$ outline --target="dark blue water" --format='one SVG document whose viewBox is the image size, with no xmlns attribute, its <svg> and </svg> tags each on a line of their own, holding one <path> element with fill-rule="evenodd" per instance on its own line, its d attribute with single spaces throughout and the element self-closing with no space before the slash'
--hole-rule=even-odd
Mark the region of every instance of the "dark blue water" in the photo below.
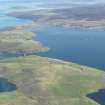
<svg viewBox="0 0 105 105">
<path fill-rule="evenodd" d="M 2 78 L 0 78 L 0 92 L 9 92 L 13 91 L 17 89 L 16 85 L 10 82 L 6 79 Z"/>
<path fill-rule="evenodd" d="M 50 48 L 50 51 L 49 51 L 45 53 L 38 53 L 38 55 L 48 57 L 59 59 L 67 61 L 69 61 L 93 67 L 98 68 L 105 70 L 105 32 L 104 30 L 90 29 L 83 29 L 69 28 L 59 27 L 51 26 L 47 26 L 45 27 L 41 27 L 33 29 L 33 31 L 37 33 L 37 40 L 41 41 L 44 45 Z"/>
<path fill-rule="evenodd" d="M 101 105 L 105 105 L 105 89 L 102 89 L 98 91 L 93 93 L 88 94 L 87 97 L 91 98 L 92 99 Z"/>
</svg>

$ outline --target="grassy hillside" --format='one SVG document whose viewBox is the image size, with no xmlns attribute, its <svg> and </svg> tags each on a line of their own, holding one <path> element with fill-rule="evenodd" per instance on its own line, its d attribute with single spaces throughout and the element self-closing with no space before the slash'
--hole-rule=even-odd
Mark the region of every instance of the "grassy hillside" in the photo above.
<svg viewBox="0 0 105 105">
<path fill-rule="evenodd" d="M 0 93 L 0 105 L 98 105 L 97 103 L 85 96 L 90 93 L 98 90 L 96 89 L 101 89 L 105 87 L 104 80 L 105 82 L 105 72 L 101 71 L 91 68 L 86 67 L 71 63 L 61 61 L 57 60 L 47 59 L 49 58 L 43 58 L 36 56 L 29 56 L 25 57 L 22 57 L 0 61 L 0 76 L 7 79 L 12 83 L 16 84 L 17 88 L 17 90 L 12 92 L 8 92 Z"/>
<path fill-rule="evenodd" d="M 1 31 L 0 34 L 0 52 L 12 53 L 23 54 L 31 54 L 37 52 L 43 51 L 47 51 L 48 49 L 41 44 L 40 42 L 33 40 L 33 37 L 35 37 L 35 34 L 31 32 L 27 31 L 27 32 L 21 29 L 16 29 L 18 28 L 17 26 L 15 30 L 15 28 L 12 29 L 7 31 L 5 30 L 6 31 Z M 26 27 L 25 28 L 26 30 Z"/>
</svg>

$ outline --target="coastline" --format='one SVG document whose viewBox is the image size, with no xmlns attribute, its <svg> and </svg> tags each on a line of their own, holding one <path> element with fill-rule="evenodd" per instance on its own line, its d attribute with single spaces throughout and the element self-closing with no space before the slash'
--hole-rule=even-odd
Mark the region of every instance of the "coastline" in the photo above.
<svg viewBox="0 0 105 105">
<path fill-rule="evenodd" d="M 33 41 L 33 35 L 34 37 L 35 33 L 31 32 L 31 29 L 39 24 L 39 26 L 46 23 L 46 21 L 44 22 L 45 21 L 38 23 L 34 23 L 21 26 L 14 27 L 13 29 L 8 30 L 8 29 L 1 32 L 0 33 L 0 39 L 2 39 L 0 43 L 3 44 L 2 49 L 0 47 L 0 50 L 4 52 L 9 50 L 11 52 L 15 50 L 14 54 L 17 50 L 17 52 L 22 53 L 22 56 L 18 57 L 1 60 L 0 61 L 0 75 L 3 77 L 7 78 L 10 82 L 14 83 L 18 87 L 16 91 L 9 93 L 0 93 L 0 105 L 10 104 L 21 105 L 70 105 L 99 105 L 93 100 L 88 98 L 86 94 L 92 93 L 98 90 L 98 89 L 102 89 L 105 88 L 105 84 L 104 83 L 105 79 L 105 75 L 104 71 L 103 71 L 93 68 L 85 66 L 70 62 L 67 62 L 62 60 L 49 58 L 47 57 L 42 57 L 34 55 L 35 56 L 31 55 L 34 51 L 37 52 L 48 51 L 48 48 L 42 44 L 36 40 Z M 19 46 L 8 46 L 12 41 L 12 45 L 17 45 L 17 41 L 19 45 Z M 71 24 L 76 24 L 76 20 L 75 22 Z M 62 25 L 58 21 L 59 24 L 56 25 Z M 6 50 L 4 50 L 4 45 L 6 48 Z M 8 47 L 12 47 L 11 48 L 7 50 Z M 49 26 L 50 25 L 52 24 L 48 22 Z M 66 26 L 68 27 L 67 23 Z M 7 45 L 4 44 L 7 43 Z"/>
<path fill-rule="evenodd" d="M 51 25 L 68 27 L 77 27 L 88 28 L 88 29 L 92 28 L 96 28 L 105 29 L 105 16 L 104 12 L 105 6 L 103 5 L 90 5 L 92 6 L 87 7 L 89 6 L 69 8 L 55 9 L 49 9 L 33 10 L 27 11 L 15 12 L 9 13 L 6 15 L 11 16 L 22 19 L 30 20 L 34 22 L 33 24 L 37 26 L 40 26 L 44 24 L 45 25 Z M 101 9 L 102 11 L 100 12 L 97 10 Z"/>
<path fill-rule="evenodd" d="M 22 34 L 19 36 L 23 35 L 24 37 L 23 36 L 23 40 L 25 38 L 27 42 L 27 39 L 32 40 L 34 42 L 36 42 L 31 45 L 31 46 L 35 45 L 37 47 L 36 45 L 38 44 L 39 48 L 37 49 L 34 48 L 33 52 L 32 50 L 31 52 L 26 50 L 26 52 L 21 52 L 21 48 L 20 50 L 17 50 L 17 52 L 13 51 L 15 52 L 9 51 L 11 52 L 6 51 L 9 53 L 17 53 L 15 54 L 22 56 L 20 57 L 24 56 L 35 55 L 36 53 L 36 56 L 38 52 L 43 52 L 43 53 L 48 51 L 51 49 L 49 48 L 48 47 L 43 45 L 43 43 L 42 43 L 37 40 L 33 40 L 33 36 L 36 37 L 37 37 L 37 34 L 36 33 L 31 31 L 32 29 L 36 27 L 41 27 L 39 26 L 38 26 L 35 24 L 34 23 L 33 21 L 32 24 L 20 25 L 19 25 L 16 27 L 8 28 L 11 30 L 6 29 L 8 30 L 3 29 L 5 30 L 2 32 L 6 31 L 6 35 L 7 34 L 10 34 L 8 33 L 7 32 L 11 32 L 14 31 L 12 32 L 16 34 L 19 30 L 19 33 L 17 34 Z M 50 59 L 52 59 L 57 60 L 55 61 L 69 62 L 71 61 L 62 60 L 53 58 L 44 57 Z M 76 64 L 77 64 L 81 66 L 85 66 L 88 67 L 90 66 L 80 64 L 75 62 L 70 62 Z M 25 37 L 24 34 L 24 32 L 28 33 L 28 35 L 27 33 L 28 37 Z M 98 69 L 99 71 L 99 68 L 93 67 L 92 66 L 89 68 Z M 83 29 L 82 27 L 78 27 L 78 28 L 82 28 Z M 86 28 L 84 29 L 88 29 L 90 28 Z M 103 70 L 101 69 L 101 71 L 105 71 Z M 67 27 L 70 28 L 70 27 L 71 26 Z"/>
<path fill-rule="evenodd" d="M 104 82 L 105 78 L 105 74 L 104 71 L 102 71 L 87 67 L 75 64 L 54 59 L 47 58 L 36 56 L 34 56 L 30 55 L 32 56 L 27 56 L 15 58 L 10 59 L 0 60 L 0 74 L 11 82 L 15 84 L 18 88 L 15 92 L 7 93 L 0 94 L 0 99 L 1 105 L 13 103 L 16 103 L 16 105 L 35 105 L 33 104 L 45 105 L 47 101 L 48 102 L 52 105 L 56 105 L 55 102 L 60 103 L 58 104 L 62 103 L 62 105 L 68 104 L 68 100 L 69 101 L 71 105 L 75 105 L 77 103 L 81 103 L 77 105 L 79 105 L 83 104 L 92 105 L 98 105 L 98 103 L 97 103 L 91 99 L 89 99 L 86 95 L 94 92 L 105 87 Z M 8 99 L 8 103 L 7 100 L 5 103 L 5 98 Z M 12 99 L 12 103 L 10 97 L 15 97 L 13 98 Z M 74 102 L 71 104 L 72 100 Z M 27 103 L 27 101 L 29 102 L 31 103 Z M 4 98 L 1 97 L 5 96 L 4 97 Z M 6 72 L 3 71 L 5 70 Z M 40 100 L 41 102 L 38 101 Z"/>
<path fill-rule="evenodd" d="M 1 54 L 3 52 L 13 53 L 22 54 L 30 54 L 38 52 L 43 52 L 48 50 L 48 48 L 43 46 L 39 41 L 33 41 L 33 36 L 35 36 L 35 33 L 34 33 L 30 31 L 26 31 L 27 29 L 30 30 L 31 28 L 28 24 L 28 28 L 27 26 L 19 26 L 11 28 L 10 29 L 9 31 L 8 29 L 0 32 L 0 37 L 1 41 L 0 44 L 1 42 L 0 50 Z"/>
</svg>

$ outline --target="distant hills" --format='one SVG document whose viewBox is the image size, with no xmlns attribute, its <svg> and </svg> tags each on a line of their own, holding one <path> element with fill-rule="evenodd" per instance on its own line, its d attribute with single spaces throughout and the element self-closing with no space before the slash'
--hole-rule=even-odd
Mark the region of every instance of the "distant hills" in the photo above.
<svg viewBox="0 0 105 105">
<path fill-rule="evenodd" d="M 98 20 L 105 19 L 105 5 L 93 5 L 84 7 L 73 8 L 69 8 L 63 9 L 55 10 L 56 13 L 58 13 L 63 16 L 67 16 L 68 18 L 79 19 L 95 20 Z"/>
<path fill-rule="evenodd" d="M 54 13 L 56 13 L 56 15 L 50 16 L 51 19 L 57 18 L 61 19 L 59 18 L 70 19 L 74 19 L 83 20 L 81 19 L 89 20 L 93 20 L 98 21 L 96 20 L 101 20 L 105 19 L 105 6 L 104 4 L 102 5 L 96 5 L 86 6 L 73 8 L 69 8 L 55 9 L 50 10 Z M 15 12 L 8 15 L 10 15 L 14 16 L 18 18 L 34 19 L 35 18 L 36 20 L 36 17 L 40 18 L 42 17 L 42 14 L 39 13 L 37 16 L 37 11 L 35 10 L 32 11 L 20 12 Z M 41 11 L 47 11 L 45 10 L 38 10 Z M 44 16 L 44 13 L 43 15 Z"/>
</svg>

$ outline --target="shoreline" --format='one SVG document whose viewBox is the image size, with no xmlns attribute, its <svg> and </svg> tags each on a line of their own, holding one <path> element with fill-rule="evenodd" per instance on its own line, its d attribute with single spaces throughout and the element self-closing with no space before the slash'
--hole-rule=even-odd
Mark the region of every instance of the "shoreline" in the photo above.
<svg viewBox="0 0 105 105">
<path fill-rule="evenodd" d="M 86 95 L 91 94 L 98 90 L 103 89 L 104 91 L 105 85 L 104 83 L 105 79 L 105 71 L 100 69 L 98 69 L 91 67 L 75 63 L 53 58 L 37 56 L 38 55 L 32 55 L 34 50 L 35 52 L 40 51 L 38 52 L 48 51 L 47 47 L 43 45 L 43 43 L 37 40 L 38 39 L 33 40 L 33 36 L 37 37 L 35 36 L 39 35 L 31 31 L 33 27 L 39 25 L 33 22 L 31 23 L 33 24 L 22 25 L 15 27 L 4 29 L 4 31 L 0 32 L 0 51 L 2 52 L 6 52 L 10 51 L 10 53 L 21 53 L 21 56 L 18 57 L 8 58 L 1 60 L 0 61 L 0 76 L 6 79 L 10 82 L 16 85 L 17 89 L 15 91 L 11 92 L 5 92 L 0 94 L 0 105 L 7 105 L 5 104 L 12 105 L 64 105 L 96 105 L 100 104 L 90 97 Z M 40 25 L 47 21 L 43 21 Z"/>
<path fill-rule="evenodd" d="M 57 61 L 60 62 L 58 61 L 65 63 L 63 62 L 67 63 L 68 62 L 69 63 L 76 64 L 76 65 L 85 67 L 92 68 L 97 70 L 101 69 L 99 70 L 104 71 L 104 69 L 94 67 L 87 65 L 80 64 L 76 62 L 72 62 L 64 60 L 54 58 L 39 56 L 37 55 L 37 51 L 36 53 L 27 53 L 29 54 L 24 55 L 20 53 L 21 54 L 17 53 L 15 54 L 20 56 L 17 57 L 31 56 L 33 55 L 34 56 L 36 54 L 36 56 L 49 59 L 50 61 L 50 59 L 53 60 Z M 31 32 L 36 38 L 37 36 L 38 35 L 31 31 L 31 30 L 34 26 L 35 28 L 34 24 L 28 24 L 24 26 L 25 25 L 23 25 L 12 28 L 14 29 L 9 31 L 14 31 L 14 30 L 22 32 L 27 32 L 26 30 L 29 29 L 28 32 L 29 32 Z M 44 44 L 39 41 L 37 39 L 36 41 L 42 44 L 42 46 L 43 46 L 48 49 L 45 50 L 40 52 L 44 52 L 43 53 L 51 49 L 43 45 Z M 36 40 L 33 40 L 33 37 L 32 40 L 34 41 Z M 10 58 L 8 59 L 13 59 L 11 58 Z M 14 56 L 13 58 L 15 58 Z M 2 58 L 2 60 L 3 60 L 3 59 Z"/>
<path fill-rule="evenodd" d="M 104 5 L 91 5 L 93 6 L 80 7 L 68 8 L 54 9 L 50 9 L 34 10 L 27 11 L 15 12 L 9 13 L 6 15 L 11 16 L 22 19 L 30 20 L 34 22 L 33 24 L 37 26 L 40 26 L 44 24 L 47 25 L 51 25 L 68 27 L 77 27 L 88 28 L 86 29 L 91 28 L 96 28 L 105 29 L 105 16 L 104 11 L 100 11 L 104 14 L 102 15 L 98 10 L 100 9 L 105 10 Z M 81 11 L 82 9 L 83 11 L 83 12 Z M 96 8 L 96 12 L 95 10 Z M 93 14 L 95 15 L 92 15 Z"/>
<path fill-rule="evenodd" d="M 45 24 L 46 26 L 46 24 L 50 26 L 52 25 L 57 26 L 65 27 L 70 28 L 71 27 L 75 28 L 90 29 L 100 29 L 105 30 L 100 26 L 101 27 L 96 27 L 96 22 L 99 26 L 99 22 L 101 25 L 104 21 L 105 23 L 105 20 L 103 20 L 100 22 L 99 20 L 98 24 L 96 21 L 92 21 L 80 20 L 76 20 L 70 19 L 68 24 L 68 20 L 62 20 L 58 19 L 60 20 L 56 20 L 58 23 L 55 22 L 55 19 L 54 22 L 52 21 L 53 22 L 50 21 L 49 23 L 49 20 L 47 24 L 47 22 L 43 20 L 44 21 L 39 21 L 39 23 L 38 23 L 33 20 L 32 19 L 32 23 L 31 24 L 21 25 L 17 25 L 19 26 L 9 28 L 10 30 L 9 31 L 14 31 L 15 30 L 20 31 L 24 31 L 29 30 L 26 32 L 31 32 L 32 34 L 36 34 L 30 30 L 33 28 L 34 27 L 39 27 L 43 25 L 41 24 Z M 47 49 L 42 52 L 47 51 L 50 49 L 48 47 Z M 30 55 L 34 53 L 29 53 L 25 55 Z M 93 25 L 94 26 L 88 26 L 89 24 Z M 44 45 L 43 44 L 43 43 L 40 42 L 40 44 Z M 5 28 L 4 31 L 6 31 Z M 63 60 L 62 60 L 62 61 L 66 62 Z M 42 46 L 45 47 L 47 46 Z M 55 59 L 58 60 L 60 59 Z M 78 64 L 81 65 L 83 64 Z M 97 67 L 92 67 L 95 68 Z M 55 23 L 53 24 L 51 23 Z M 87 22 L 88 24 L 86 24 Z M 6 29 L 8 30 L 8 28 Z M 53 57 L 52 59 L 54 59 Z M 69 62 L 68 60 L 67 62 Z M 85 64 L 84 66 L 86 66 Z M 87 67 L 89 67 L 88 65 Z M 94 24 L 91 24 L 92 23 Z M 105 26 L 104 27 L 105 29 Z"/>
</svg>

